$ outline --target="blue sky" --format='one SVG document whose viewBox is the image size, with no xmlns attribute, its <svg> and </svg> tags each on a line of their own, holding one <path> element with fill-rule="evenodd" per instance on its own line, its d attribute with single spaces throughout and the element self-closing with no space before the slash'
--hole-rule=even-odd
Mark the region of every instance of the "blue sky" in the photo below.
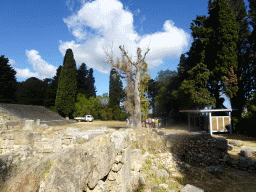
<svg viewBox="0 0 256 192">
<path fill-rule="evenodd" d="M 151 77 L 155 78 L 159 70 L 176 70 L 180 55 L 188 51 L 192 41 L 190 25 L 197 15 L 207 15 L 207 8 L 208 0 L 181 0 L 177 1 L 165 0 L 96 0 L 92 1 L 78 0 L 22 0 L 1 0 L 0 24 L 1 28 L 0 33 L 0 54 L 8 58 L 10 63 L 17 72 L 16 76 L 18 81 L 23 81 L 30 77 L 36 77 L 40 79 L 49 78 L 53 77 L 56 73 L 56 69 L 62 64 L 66 49 L 71 48 L 73 51 L 77 66 L 78 67 L 84 62 L 88 68 L 93 68 L 96 83 L 97 95 L 101 95 L 109 92 L 109 74 L 111 67 L 106 61 L 107 59 L 103 49 L 110 51 L 109 47 L 113 44 L 113 52 L 115 57 L 120 57 L 119 45 L 124 45 L 129 54 L 136 61 L 136 48 L 141 46 L 143 54 L 150 46 L 150 51 L 145 59 L 149 66 Z"/>
</svg>

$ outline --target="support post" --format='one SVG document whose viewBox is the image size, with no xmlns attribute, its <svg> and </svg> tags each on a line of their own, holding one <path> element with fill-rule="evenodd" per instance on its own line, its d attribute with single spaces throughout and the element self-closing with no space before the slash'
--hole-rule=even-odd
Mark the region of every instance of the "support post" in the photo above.
<svg viewBox="0 0 256 192">
<path fill-rule="evenodd" d="M 232 130 L 231 117 L 231 112 L 229 112 L 229 120 L 230 130 L 230 134 L 232 134 Z"/>
<path fill-rule="evenodd" d="M 210 131 L 210 135 L 212 135 L 212 127 L 211 116 L 211 112 L 209 113 L 209 117 Z"/>
<path fill-rule="evenodd" d="M 190 126 L 190 113 L 188 113 L 188 121 L 189 127 L 189 131 L 191 131 Z"/>
</svg>

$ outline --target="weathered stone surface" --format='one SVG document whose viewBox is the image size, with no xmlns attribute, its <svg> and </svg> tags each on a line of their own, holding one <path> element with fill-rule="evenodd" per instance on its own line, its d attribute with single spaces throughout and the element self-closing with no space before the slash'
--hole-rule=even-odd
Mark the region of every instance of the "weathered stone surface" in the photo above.
<svg viewBox="0 0 256 192">
<path fill-rule="evenodd" d="M 160 187 L 167 189 L 168 187 L 168 185 L 166 184 L 159 184 L 159 188 Z"/>
<path fill-rule="evenodd" d="M 145 185 L 146 184 L 145 180 L 143 176 L 140 176 L 139 181 L 140 186 L 141 185 Z"/>
<path fill-rule="evenodd" d="M 33 133 L 33 141 L 38 141 L 42 139 L 42 134 L 37 132 L 33 132 L 32 135 Z"/>
<path fill-rule="evenodd" d="M 108 176 L 108 180 L 113 181 L 115 181 L 117 177 L 117 173 L 112 171 L 111 171 Z"/>
<path fill-rule="evenodd" d="M 70 127 L 68 128 L 64 131 L 65 135 L 70 136 L 72 136 L 76 133 L 81 131 L 81 129 L 79 128 L 74 127 Z"/>
<path fill-rule="evenodd" d="M 23 130 L 26 130 L 31 131 L 35 129 L 35 124 L 34 120 L 26 120 L 25 123 L 25 127 L 24 125 Z"/>
<path fill-rule="evenodd" d="M 180 192 L 204 192 L 205 190 L 201 188 L 199 188 L 189 184 L 186 184 L 185 187 L 180 190 Z"/>
<path fill-rule="evenodd" d="M 40 127 L 42 129 L 47 129 L 49 126 L 46 124 L 41 124 Z"/>
<path fill-rule="evenodd" d="M 111 136 L 111 140 L 115 145 L 116 153 L 119 153 L 122 149 L 127 148 L 130 144 L 131 140 L 130 137 L 131 137 L 129 132 L 113 132 L 113 134 Z"/>
<path fill-rule="evenodd" d="M 253 153 L 254 149 L 247 148 L 243 148 L 240 152 L 240 155 L 243 157 L 251 157 L 252 155 L 252 151 Z"/>
<path fill-rule="evenodd" d="M 142 150 L 140 149 L 132 149 L 131 152 L 131 170 L 133 170 L 137 172 L 139 172 L 142 168 Z"/>
<path fill-rule="evenodd" d="M 160 169 L 162 170 L 157 170 L 155 171 L 158 177 L 161 178 L 166 177 L 164 178 L 169 178 L 169 175 L 167 171 L 165 170 L 164 170 Z"/>
<path fill-rule="evenodd" d="M 117 172 L 121 169 L 122 165 L 123 164 L 119 163 L 117 164 L 113 164 L 112 169 L 112 171 Z"/>
<path fill-rule="evenodd" d="M 254 163 L 250 158 L 246 157 L 243 157 L 239 158 L 239 160 L 238 165 L 242 168 L 248 169 L 249 168 L 254 165 Z"/>
<path fill-rule="evenodd" d="M 14 133 L 14 144 L 17 145 L 25 145 L 32 144 L 34 139 L 33 134 L 29 132 L 25 131 L 18 131 Z"/>
<path fill-rule="evenodd" d="M 229 141 L 229 144 L 236 146 L 242 146 L 243 144 L 243 142 L 239 140 L 233 140 Z"/>
<path fill-rule="evenodd" d="M 217 166 L 208 166 L 207 168 L 206 166 L 206 171 L 210 173 L 222 173 L 223 171 L 221 167 Z"/>
<path fill-rule="evenodd" d="M 151 191 L 160 191 L 161 189 L 157 186 L 153 186 L 155 187 L 151 188 Z"/>
<path fill-rule="evenodd" d="M 117 180 L 118 183 L 120 183 L 121 187 L 119 191 L 122 192 L 129 192 L 131 189 L 130 183 L 131 171 L 131 162 L 129 158 L 123 166 L 118 173 Z"/>
</svg>

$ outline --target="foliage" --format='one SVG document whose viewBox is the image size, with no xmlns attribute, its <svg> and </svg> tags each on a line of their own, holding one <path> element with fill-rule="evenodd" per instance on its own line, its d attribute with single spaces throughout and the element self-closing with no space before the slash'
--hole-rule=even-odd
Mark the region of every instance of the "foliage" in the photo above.
<svg viewBox="0 0 256 192">
<path fill-rule="evenodd" d="M 148 72 L 148 65 L 144 60 L 141 65 L 141 69 L 140 86 L 140 97 L 141 107 L 142 117 L 142 121 L 145 122 L 148 117 L 149 111 L 149 102 L 145 96 L 148 92 L 148 83 L 151 77 L 147 72 Z"/>
<path fill-rule="evenodd" d="M 71 116 L 73 112 L 75 104 L 76 97 L 77 91 L 77 74 L 76 63 L 74 59 L 73 53 L 71 49 L 67 49 L 64 59 L 63 66 L 61 70 L 60 76 L 59 78 L 58 87 L 55 104 L 58 112 L 60 114 L 63 116 Z"/>
<path fill-rule="evenodd" d="M 88 88 L 87 93 L 88 97 L 96 97 L 96 88 L 94 84 L 95 84 L 95 79 L 93 75 L 93 69 L 91 68 L 89 69 L 88 80 Z"/>
<path fill-rule="evenodd" d="M 44 100 L 44 106 L 48 107 L 49 109 L 51 106 L 51 109 L 55 108 L 55 102 L 56 96 L 58 85 L 58 81 L 59 79 L 62 66 L 59 66 L 57 70 L 56 71 L 56 75 L 51 79 L 48 78 L 43 80 L 43 81 L 45 84 L 46 88 Z"/>
<path fill-rule="evenodd" d="M 77 88 L 78 92 L 82 93 L 88 96 L 86 97 L 89 98 L 89 94 L 88 91 L 89 87 L 88 83 L 89 84 L 88 80 L 89 70 L 88 72 L 87 67 L 85 63 L 82 63 L 77 71 Z"/>
<path fill-rule="evenodd" d="M 8 58 L 4 58 L 4 56 L 3 54 L 0 58 L 0 103 L 11 103 L 15 101 L 15 93 L 17 84 L 15 74 L 16 76 L 16 71 L 13 69 L 9 63 L 9 59 Z"/>
<path fill-rule="evenodd" d="M 104 93 L 103 96 L 91 97 L 88 100 L 86 95 L 78 92 L 73 115 L 75 117 L 83 117 L 86 115 L 91 115 L 95 118 L 93 119 L 108 120 L 125 120 L 126 114 L 126 113 L 121 111 L 120 107 L 109 108 L 108 105 L 109 98 L 107 93 Z"/>
<path fill-rule="evenodd" d="M 109 107 L 113 107 L 120 106 L 120 102 L 121 102 L 123 98 L 125 93 L 124 94 L 123 88 L 122 79 L 121 81 L 120 75 L 116 69 L 114 68 L 112 68 L 110 72 L 109 90 Z"/>
<path fill-rule="evenodd" d="M 19 104 L 34 105 L 42 105 L 44 104 L 45 92 L 46 86 L 45 82 L 35 77 L 32 77 L 23 82 L 19 82 L 18 84 L 18 88 L 16 92 L 17 101 Z"/>
</svg>

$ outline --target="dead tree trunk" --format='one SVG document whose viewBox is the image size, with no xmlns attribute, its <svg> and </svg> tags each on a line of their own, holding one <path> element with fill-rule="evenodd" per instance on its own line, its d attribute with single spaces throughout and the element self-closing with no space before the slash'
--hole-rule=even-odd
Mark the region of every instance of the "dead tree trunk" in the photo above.
<svg viewBox="0 0 256 192">
<path fill-rule="evenodd" d="M 142 59 L 141 50 L 138 46 L 137 51 L 137 63 L 133 62 L 124 49 L 124 45 L 123 47 L 119 46 L 120 49 L 123 55 L 128 61 L 128 63 L 124 62 L 124 59 L 123 62 L 122 61 L 121 66 L 119 62 L 116 64 L 113 63 L 113 49 L 111 55 L 106 52 L 106 49 L 105 52 L 107 56 L 110 60 L 112 66 L 118 68 L 126 76 L 123 76 L 121 75 L 122 78 L 130 78 L 130 80 L 134 82 L 134 116 L 133 118 L 135 123 L 135 127 L 137 128 L 141 128 L 141 113 L 140 94 L 140 73 L 142 63 L 144 60 L 146 55 L 149 51 L 150 49 L 148 48 Z M 133 65 L 135 69 L 135 73 L 132 70 L 131 72 Z M 134 78 L 134 74 L 135 75 L 135 79 L 132 78 Z"/>
</svg>

